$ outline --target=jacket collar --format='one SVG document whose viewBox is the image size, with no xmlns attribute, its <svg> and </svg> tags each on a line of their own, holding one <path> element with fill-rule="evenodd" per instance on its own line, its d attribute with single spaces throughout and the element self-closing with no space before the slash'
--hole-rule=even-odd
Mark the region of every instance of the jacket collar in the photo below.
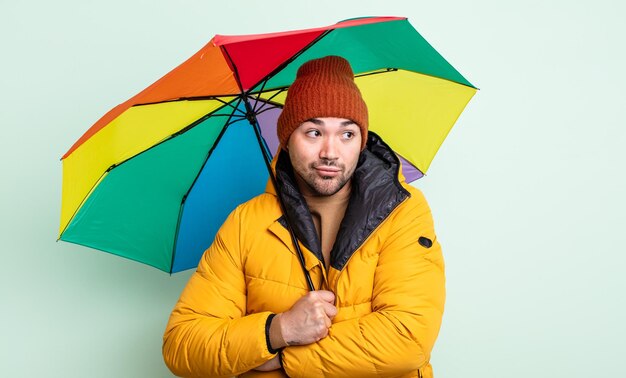
<svg viewBox="0 0 626 378">
<path fill-rule="evenodd" d="M 352 179 L 352 192 L 344 218 L 340 226 L 330 257 L 330 263 L 333 268 L 341 271 L 351 256 L 400 203 L 411 195 L 400 184 L 404 179 L 400 171 L 400 163 L 398 158 L 379 136 L 370 131 L 366 148 L 361 154 Z M 286 206 L 285 213 L 277 220 L 285 227 L 288 218 L 298 240 L 319 259 L 323 262 L 320 242 L 308 207 L 296 184 L 288 154 L 280 150 L 272 165 L 274 169 L 279 192 Z M 277 194 L 270 180 L 265 191 L 272 194 Z"/>
</svg>

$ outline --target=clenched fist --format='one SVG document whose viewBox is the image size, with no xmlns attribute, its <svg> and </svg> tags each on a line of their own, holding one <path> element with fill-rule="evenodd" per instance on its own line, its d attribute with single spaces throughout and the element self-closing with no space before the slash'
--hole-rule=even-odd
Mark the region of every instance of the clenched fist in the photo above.
<svg viewBox="0 0 626 378">
<path fill-rule="evenodd" d="M 274 317 L 270 326 L 270 340 L 273 348 L 280 348 L 292 345 L 307 345 L 318 341 L 328 335 L 328 330 L 332 324 L 332 320 L 337 313 L 337 308 L 333 305 L 335 298 L 333 292 L 322 290 L 310 292 L 298 300 L 289 310 Z"/>
</svg>

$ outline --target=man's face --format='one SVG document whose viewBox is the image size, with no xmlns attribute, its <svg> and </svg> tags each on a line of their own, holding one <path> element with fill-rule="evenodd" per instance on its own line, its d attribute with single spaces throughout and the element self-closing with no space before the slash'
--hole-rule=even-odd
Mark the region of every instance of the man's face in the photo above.
<svg viewBox="0 0 626 378">
<path fill-rule="evenodd" d="M 357 164 L 361 148 L 361 134 L 359 126 L 348 119 L 329 117 L 314 118 L 303 123 L 295 130 L 288 141 L 287 148 L 293 168 L 301 190 L 305 195 L 324 196 L 330 196 L 342 189 L 352 176 Z"/>
</svg>

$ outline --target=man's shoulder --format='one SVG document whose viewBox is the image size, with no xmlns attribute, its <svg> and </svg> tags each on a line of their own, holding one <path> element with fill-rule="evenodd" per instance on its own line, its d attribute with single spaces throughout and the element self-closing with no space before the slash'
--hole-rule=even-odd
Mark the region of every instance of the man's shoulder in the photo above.
<svg viewBox="0 0 626 378">
<path fill-rule="evenodd" d="M 234 211 L 242 221 L 256 222 L 265 219 L 275 220 L 282 214 L 276 196 L 268 193 L 263 193 L 239 205 Z"/>
<path fill-rule="evenodd" d="M 422 191 L 415 187 L 406 183 L 401 184 L 405 190 L 409 193 L 409 198 L 402 203 L 400 207 L 403 212 L 413 212 L 417 211 L 421 213 L 425 211 L 430 211 L 429 205 Z"/>
</svg>

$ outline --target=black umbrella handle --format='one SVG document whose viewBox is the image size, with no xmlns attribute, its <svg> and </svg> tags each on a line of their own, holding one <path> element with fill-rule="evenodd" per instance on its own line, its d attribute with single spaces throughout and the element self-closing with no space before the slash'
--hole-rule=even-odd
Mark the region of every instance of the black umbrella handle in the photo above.
<svg viewBox="0 0 626 378">
<path fill-rule="evenodd" d="M 299 243 L 290 224 L 288 217 L 286 215 L 286 221 L 291 238 L 296 250 L 298 258 L 300 262 L 307 284 L 309 291 L 315 291 L 315 288 L 313 284 L 312 280 L 308 271 L 306 268 L 304 257 L 299 245 Z M 276 190 L 277 187 L 276 184 L 275 179 L 272 181 Z M 278 200 L 281 202 L 281 208 L 283 208 L 283 214 L 286 214 L 282 205 L 282 200 Z M 277 191 L 277 197 L 281 198 L 280 197 Z M 273 176 L 271 172 L 269 176 Z"/>
<path fill-rule="evenodd" d="M 316 291 L 306 266 L 303 254 L 300 248 L 300 243 L 299 243 L 291 225 L 291 220 L 287 214 L 284 203 L 279 191 L 277 181 L 271 168 L 271 163 L 267 153 L 269 153 L 264 145 L 261 137 L 258 122 L 246 96 L 245 101 L 247 113 L 251 116 L 247 117 L 253 128 L 267 168 L 271 181 L 275 189 L 281 210 L 284 214 L 288 230 L 290 235 L 303 271 L 308 287 L 310 291 Z"/>
</svg>

